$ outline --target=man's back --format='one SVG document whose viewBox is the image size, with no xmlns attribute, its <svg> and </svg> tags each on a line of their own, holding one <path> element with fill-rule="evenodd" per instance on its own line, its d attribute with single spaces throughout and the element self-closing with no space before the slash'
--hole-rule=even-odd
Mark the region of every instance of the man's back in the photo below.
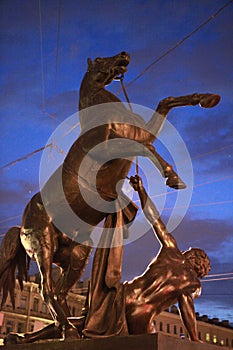
<svg viewBox="0 0 233 350">
<path fill-rule="evenodd" d="M 146 270 L 144 274 L 125 284 L 126 295 L 126 307 L 135 308 L 144 308 L 145 304 L 151 306 L 149 312 L 156 315 L 170 306 L 176 303 L 180 294 L 193 294 L 196 289 L 200 288 L 200 283 L 194 271 L 190 270 L 190 266 L 182 254 L 178 249 L 163 247 L 158 255 L 151 263 Z"/>
</svg>

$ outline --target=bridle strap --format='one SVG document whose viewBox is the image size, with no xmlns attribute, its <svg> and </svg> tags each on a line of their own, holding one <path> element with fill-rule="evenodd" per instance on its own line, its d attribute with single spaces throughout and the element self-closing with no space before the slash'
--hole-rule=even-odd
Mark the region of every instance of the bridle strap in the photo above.
<svg viewBox="0 0 233 350">
<path fill-rule="evenodd" d="M 123 91 L 126 99 L 128 103 L 129 107 L 131 111 L 132 113 L 133 111 L 129 98 L 124 85 L 124 80 L 123 82 L 124 78 L 124 75 L 122 74 L 120 78 L 120 80 L 122 88 Z"/>
<path fill-rule="evenodd" d="M 131 112 L 133 112 L 133 111 L 129 98 L 124 85 L 124 75 L 122 74 L 119 80 L 120 80 L 123 92 L 124 92 L 125 97 L 127 101 Z M 139 171 L 138 158 L 136 155 L 136 175 L 138 175 Z"/>
</svg>

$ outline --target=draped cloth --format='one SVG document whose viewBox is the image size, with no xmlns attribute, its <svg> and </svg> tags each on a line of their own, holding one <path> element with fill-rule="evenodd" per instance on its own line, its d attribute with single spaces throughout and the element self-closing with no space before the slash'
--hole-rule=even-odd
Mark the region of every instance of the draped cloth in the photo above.
<svg viewBox="0 0 233 350">
<path fill-rule="evenodd" d="M 120 335 L 124 335 L 128 334 L 127 325 L 125 315 L 125 305 L 123 287 L 121 281 L 123 249 L 123 243 L 124 237 L 128 237 L 127 228 L 126 224 L 133 220 L 137 212 L 137 208 L 133 202 L 130 202 L 128 206 L 122 210 L 118 210 L 118 204 L 116 204 L 116 212 L 107 215 L 104 226 L 103 231 L 94 256 L 90 285 L 89 300 L 89 308 L 83 332 L 84 336 L 92 338 L 97 337 Z"/>
</svg>

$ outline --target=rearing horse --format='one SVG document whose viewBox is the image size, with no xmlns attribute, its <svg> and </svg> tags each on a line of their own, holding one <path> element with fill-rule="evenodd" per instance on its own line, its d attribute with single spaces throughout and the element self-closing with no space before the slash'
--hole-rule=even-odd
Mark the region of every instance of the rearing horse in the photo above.
<svg viewBox="0 0 233 350">
<path fill-rule="evenodd" d="M 129 223 L 134 219 L 137 209 L 135 205 L 122 193 L 119 181 L 126 178 L 134 157 L 138 155 L 148 157 L 158 167 L 168 186 L 177 189 L 185 188 L 185 185 L 174 171 L 171 165 L 161 158 L 154 148 L 153 143 L 170 109 L 174 107 L 190 105 L 194 106 L 199 104 L 203 107 L 208 108 L 215 106 L 220 100 L 219 95 L 207 94 L 195 94 L 179 97 L 170 97 L 160 101 L 150 121 L 146 125 L 142 118 L 128 110 L 117 97 L 104 88 L 121 75 L 126 73 L 130 58 L 129 53 L 122 52 L 116 56 L 105 58 L 96 58 L 93 62 L 88 58 L 88 68 L 81 85 L 79 107 L 80 113 L 81 135 L 71 147 L 63 163 L 50 178 L 41 191 L 34 195 L 26 207 L 23 216 L 21 228 L 11 228 L 5 236 L 0 249 L 0 287 L 3 291 L 2 306 L 6 300 L 7 295 L 14 285 L 16 267 L 18 266 L 20 284 L 26 276 L 26 254 L 37 262 L 42 280 L 41 293 L 53 317 L 65 331 L 65 336 L 77 336 L 76 328 L 68 321 L 67 317 L 71 316 L 66 301 L 66 296 L 70 288 L 81 276 L 91 252 L 91 232 L 112 210 L 112 204 L 119 196 L 124 204 L 122 208 L 124 223 Z M 57 264 L 62 270 L 62 275 L 54 287 L 51 276 L 52 263 Z M 70 211 L 74 214 L 77 220 L 70 219 Z M 91 182 L 96 174 L 96 186 Z M 110 141 L 118 141 L 117 145 Z M 101 206 L 104 201 L 104 210 Z M 11 292 L 12 302 L 14 297 Z M 28 341 L 33 338 L 28 336 Z M 102 209 L 98 210 L 99 204 Z M 128 142 L 126 147 L 124 141 Z"/>
</svg>

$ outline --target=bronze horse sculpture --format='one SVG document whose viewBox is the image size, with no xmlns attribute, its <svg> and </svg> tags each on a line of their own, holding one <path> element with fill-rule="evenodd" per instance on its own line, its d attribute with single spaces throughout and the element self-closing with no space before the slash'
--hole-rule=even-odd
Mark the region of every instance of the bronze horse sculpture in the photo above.
<svg viewBox="0 0 233 350">
<path fill-rule="evenodd" d="M 130 177 L 130 183 L 134 189 L 138 192 L 143 211 L 155 234 L 161 245 L 161 249 L 157 255 L 148 266 L 143 274 L 134 278 L 132 281 L 120 283 L 117 297 L 119 300 L 123 315 L 121 327 L 124 335 L 133 334 L 156 333 L 155 320 L 156 316 L 169 307 L 178 302 L 180 316 L 186 328 L 189 338 L 193 341 L 202 342 L 198 336 L 194 303 L 194 299 L 199 297 L 201 293 L 201 286 L 200 279 L 207 275 L 210 269 L 210 262 L 208 257 L 202 249 L 196 248 L 190 248 L 186 251 L 180 251 L 175 239 L 167 230 L 154 204 L 148 196 L 146 191 L 143 186 L 141 178 L 137 175 Z M 62 337 L 62 328 L 51 324 L 43 329 L 35 332 L 20 334 L 10 333 L 6 339 L 6 343 L 18 343 L 22 344 L 38 340 L 60 338 Z M 72 319 L 80 334 L 90 337 L 100 336 L 98 327 L 93 327 L 91 334 L 89 328 L 89 334 L 85 334 L 85 317 L 81 318 Z M 105 312 L 106 306 L 101 304 L 97 312 L 102 317 Z M 100 268 L 98 272 L 100 276 L 100 279 L 104 280 L 105 271 Z M 103 327 L 108 328 L 108 323 L 104 317 Z M 112 305 L 108 305 L 107 310 L 111 315 Z M 106 295 L 106 289 L 101 291 Z"/>
<path fill-rule="evenodd" d="M 135 204 L 126 197 L 119 186 L 119 181 L 126 178 L 135 156 L 140 155 L 149 158 L 160 171 L 168 186 L 177 189 L 185 188 L 185 185 L 173 169 L 155 150 L 153 143 L 170 109 L 174 107 L 199 105 L 206 108 L 211 108 L 219 102 L 220 96 L 213 94 L 195 94 L 178 97 L 170 97 L 160 101 L 150 121 L 146 124 L 142 118 L 128 110 L 115 95 L 105 89 L 113 80 L 126 73 L 130 58 L 128 53 L 122 52 L 116 56 L 105 58 L 97 58 L 93 61 L 88 60 L 88 69 L 81 84 L 79 105 L 80 115 L 81 134 L 69 151 L 63 163 L 50 178 L 39 193 L 34 195 L 26 207 L 23 216 L 21 227 L 15 227 L 9 230 L 5 236 L 0 249 L 0 288 L 3 292 L 2 305 L 4 304 L 9 291 L 13 305 L 14 301 L 13 289 L 15 281 L 15 269 L 19 270 L 19 281 L 22 287 L 23 280 L 27 277 L 27 256 L 36 260 L 41 276 L 41 294 L 50 311 L 53 318 L 64 331 L 65 337 L 78 337 L 76 329 L 68 319 L 71 315 L 66 302 L 67 293 L 74 283 L 81 277 L 92 250 L 92 242 L 90 236 L 93 228 L 106 218 L 112 209 L 111 205 L 119 196 L 124 205 L 122 206 L 123 224 L 129 224 L 134 218 L 137 211 Z M 51 276 L 52 262 L 62 269 L 61 276 L 54 287 Z M 102 122 L 92 123 L 90 119 L 96 118 L 96 112 L 91 110 L 97 106 L 103 106 L 105 115 Z M 79 220 L 70 223 L 67 219 L 67 202 L 69 207 Z M 97 165 L 96 186 L 93 190 L 93 170 Z M 97 210 L 99 198 L 104 200 L 105 206 L 102 210 Z M 134 142 L 126 147 L 120 147 L 123 140 L 129 140 Z M 107 142 L 118 139 L 119 143 L 117 147 Z M 96 152 L 91 151 L 100 144 L 102 148 Z M 97 204 L 92 206 L 89 202 Z M 97 114 L 97 119 L 102 117 Z"/>
</svg>

